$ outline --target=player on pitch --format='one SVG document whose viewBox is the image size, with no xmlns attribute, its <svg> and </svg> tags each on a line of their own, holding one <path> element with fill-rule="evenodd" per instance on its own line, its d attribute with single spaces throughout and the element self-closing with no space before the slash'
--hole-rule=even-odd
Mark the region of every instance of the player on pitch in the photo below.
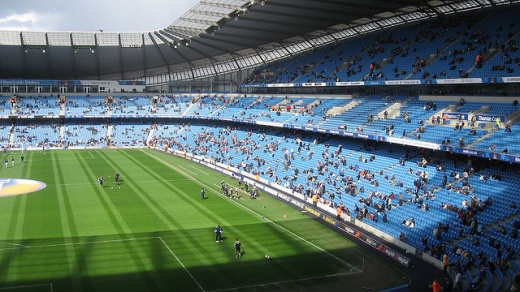
<svg viewBox="0 0 520 292">
<path fill-rule="evenodd" d="M 240 258 L 242 257 L 241 248 L 241 242 L 237 239 L 239 238 L 237 238 L 234 244 L 235 248 L 235 254 L 236 258 Z"/>
<path fill-rule="evenodd" d="M 116 171 L 114 175 L 114 183 L 115 185 L 119 185 L 120 174 Z"/>
<path fill-rule="evenodd" d="M 222 239 L 222 235 L 223 231 L 222 227 L 219 226 L 221 225 L 217 225 L 217 226 L 214 231 L 215 233 L 215 239 L 217 243 L 224 241 Z"/>
</svg>

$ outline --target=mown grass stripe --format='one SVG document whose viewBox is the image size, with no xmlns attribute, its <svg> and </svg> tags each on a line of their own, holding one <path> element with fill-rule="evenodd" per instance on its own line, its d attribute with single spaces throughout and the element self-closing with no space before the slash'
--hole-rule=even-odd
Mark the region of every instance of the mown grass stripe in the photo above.
<svg viewBox="0 0 520 292">
<path fill-rule="evenodd" d="M 97 197 L 103 207 L 105 211 L 109 216 L 110 220 L 112 224 L 116 229 L 119 234 L 128 234 L 132 233 L 130 228 L 126 225 L 122 217 L 118 212 L 118 208 L 114 205 L 109 196 L 98 184 L 90 186 L 90 188 Z M 95 182 L 99 176 L 92 172 L 92 166 L 81 160 L 78 160 L 80 166 L 84 173 L 87 178 Z M 77 152 L 74 153 L 78 156 Z"/>
<path fill-rule="evenodd" d="M 19 196 L 5 198 L 3 205 L 2 203 L 1 211 L 5 214 L 10 214 L 1 226 L 0 230 L 2 230 L 0 237 L 1 238 L 0 247 L 9 246 L 24 246 L 16 242 L 21 242 L 21 238 L 14 240 L 20 233 L 23 226 L 23 217 L 20 222 L 20 212 L 25 212 L 24 208 L 21 204 L 26 202 L 26 199 Z M 0 282 L 13 281 L 17 281 L 18 267 L 10 264 L 13 261 L 17 259 L 19 253 L 12 253 L 1 257 L 0 264 Z M 8 169 L 4 168 L 3 162 L 7 157 L 4 153 L 0 165 L 3 178 L 10 178 L 13 176 L 14 168 Z M 21 178 L 30 173 L 30 167 L 27 165 L 20 165 L 17 172 L 22 174 Z"/>
<path fill-rule="evenodd" d="M 161 237 L 159 237 L 164 246 L 168 249 L 169 252 L 179 263 L 189 276 L 197 285 L 200 289 L 201 291 L 205 291 L 205 290 L 197 280 L 190 272 L 186 267 L 180 260 L 177 256 L 171 249 L 164 241 Z"/>
<path fill-rule="evenodd" d="M 249 233 L 242 231 L 242 229 L 233 226 L 237 224 L 228 221 L 216 213 L 214 213 L 210 208 L 204 207 L 206 208 L 199 207 L 198 209 L 200 214 L 204 214 L 206 213 L 212 217 L 225 225 L 229 231 L 228 234 L 235 234 L 229 241 L 234 241 L 234 237 L 240 238 L 243 242 L 250 242 L 251 244 L 247 245 L 247 249 L 252 253 L 262 255 L 268 253 L 267 249 L 262 245 L 257 242 L 257 238 L 253 238 Z M 200 206 L 199 201 L 194 199 L 194 198 L 175 186 L 170 184 L 167 185 L 181 195 L 184 201 L 192 205 L 196 200 L 196 206 Z M 180 173 L 185 176 L 190 177 L 190 175 L 185 173 L 177 167 L 172 164 L 167 163 L 154 156 L 153 154 L 146 152 L 142 152 L 149 156 L 153 157 L 164 164 L 168 167 Z M 290 268 L 280 263 L 276 262 L 274 263 L 283 274 L 287 275 L 298 276 Z M 203 182 L 196 179 L 198 178 L 193 178 L 200 184 L 205 186 L 207 190 L 213 190 L 213 193 L 218 194 L 219 190 L 208 184 L 207 180 Z M 231 204 L 231 201 L 224 197 L 216 196 L 215 199 L 222 200 L 227 204 Z M 252 217 L 255 223 L 266 223 L 259 218 Z M 247 213 L 240 209 L 237 209 L 233 211 Z M 283 236 L 287 236 L 282 233 L 279 233 Z M 158 178 L 159 182 L 160 178 Z"/>
<path fill-rule="evenodd" d="M 359 272 L 359 269 L 355 267 L 334 255 L 330 253 L 313 243 L 308 241 L 300 236 L 288 230 L 282 226 L 270 220 L 266 219 L 262 216 L 240 203 L 234 200 L 230 200 L 228 201 L 238 206 L 242 209 L 246 211 L 255 215 L 255 217 L 261 218 L 269 223 L 268 227 L 272 230 L 270 231 L 277 233 L 279 237 L 285 237 L 287 238 L 294 237 L 312 247 L 319 250 L 324 253 L 338 261 L 352 270 Z M 180 170 L 174 165 L 169 163 L 154 155 L 155 153 L 150 152 L 146 151 L 147 152 L 143 152 L 167 165 L 171 168 L 182 173 L 182 170 Z M 251 248 L 262 255 L 265 251 L 262 246 L 253 245 L 248 248 Z M 286 271 L 286 274 L 293 274 L 291 270 L 287 269 L 282 265 L 280 265 L 279 268 Z M 239 236 L 242 238 L 249 238 L 248 234 L 243 234 Z M 208 189 L 212 188 L 215 189 L 215 187 L 211 185 L 205 185 Z M 204 185 L 209 182 L 198 182 Z M 251 239 L 251 242 L 255 242 L 255 240 Z M 189 174 L 183 174 L 189 177 Z"/>
<path fill-rule="evenodd" d="M 66 194 L 66 190 L 64 186 L 58 186 L 56 189 L 56 195 L 58 200 L 59 208 L 58 212 L 60 216 L 62 226 L 61 231 L 63 235 L 64 242 L 70 242 L 68 241 L 76 242 L 78 239 L 78 234 L 77 229 L 72 211 L 73 209 Z M 83 286 L 84 284 L 87 291 L 92 290 L 92 287 L 87 283 L 82 283 L 81 267 L 85 265 L 84 259 L 78 255 L 76 248 L 65 247 L 64 250 L 68 261 L 68 267 L 70 271 L 70 280 L 74 291 L 83 291 Z M 50 154 L 52 158 L 52 169 L 54 173 L 54 184 L 59 185 L 64 181 L 62 169 L 59 159 L 57 156 L 57 152 L 51 152 Z"/>
<path fill-rule="evenodd" d="M 24 237 L 25 223 L 26 225 L 25 219 L 27 210 L 28 200 L 28 196 L 26 195 L 15 196 L 15 199 L 18 203 L 18 208 L 13 210 L 13 218 L 16 218 L 13 228 L 14 233 L 12 237 L 7 238 L 12 238 L 16 241 L 22 240 Z M 19 265 L 9 265 L 8 271 L 8 275 L 7 279 L 10 281 L 17 281 L 20 275 L 18 272 Z M 9 264 L 11 261 L 15 261 L 15 256 L 9 260 Z M 18 253 L 14 254 L 18 256 Z M 30 170 L 27 171 L 29 174 Z M 23 167 L 22 165 L 18 167 Z"/>
<path fill-rule="evenodd" d="M 151 287 L 157 286 L 161 290 L 167 290 L 164 279 L 160 279 L 160 274 L 153 272 L 153 269 L 149 269 L 152 271 L 149 273 L 152 281 L 147 284 Z M 136 203 L 142 206 L 143 204 L 147 205 L 148 209 L 154 212 L 154 214 L 158 217 L 157 220 L 163 221 L 165 228 L 167 225 L 165 221 L 160 215 L 162 215 L 158 211 L 153 209 L 153 207 L 147 200 L 143 200 L 143 196 L 137 196 L 141 201 Z M 116 165 L 109 156 L 102 152 L 97 152 L 95 156 L 102 158 L 111 169 L 117 169 Z M 123 170 L 119 172 L 124 176 L 128 174 Z M 132 189 L 136 186 L 133 184 L 128 184 Z M 138 194 L 143 190 L 141 189 L 133 193 Z M 139 216 L 143 214 L 133 214 Z M 111 185 L 110 181 L 107 183 Z M 114 201 L 118 199 L 114 198 Z M 154 264 L 150 262 L 152 265 Z M 145 258 L 147 257 L 142 257 Z"/>
<path fill-rule="evenodd" d="M 132 233 L 131 229 L 129 228 L 119 212 L 117 208 L 107 194 L 101 187 L 97 186 L 92 188 L 95 194 L 101 202 L 104 209 L 110 219 L 112 226 L 114 226 L 118 232 L 120 237 L 122 238 L 129 239 L 128 234 Z M 142 282 L 147 282 L 151 281 L 147 273 L 143 272 L 145 269 L 145 265 L 142 263 L 140 258 L 134 258 L 133 263 L 138 271 L 141 271 L 138 274 Z M 91 166 L 89 166 L 85 160 L 78 160 L 81 168 L 88 178 L 97 179 L 98 176 L 93 173 Z M 128 250 L 127 253 L 131 253 L 138 254 L 138 253 L 131 244 L 125 245 Z M 94 163 L 99 164 L 99 158 Z M 77 151 L 74 155 L 78 156 Z M 88 162 L 93 163 L 92 161 Z"/>
<path fill-rule="evenodd" d="M 177 220 L 159 203 L 154 198 L 154 197 L 138 184 L 131 183 L 129 185 L 148 207 L 154 211 L 159 221 L 160 219 L 167 228 L 175 227 L 176 230 L 187 230 L 185 231 L 179 232 L 179 237 L 175 244 L 191 250 L 193 254 L 197 256 L 198 260 L 208 267 L 218 263 L 214 257 L 207 257 L 211 254 L 206 245 L 201 243 L 200 239 L 193 237 L 189 232 L 190 227 L 183 225 Z M 130 155 L 126 152 L 120 152 L 127 159 L 134 162 L 137 167 L 144 169 L 149 175 L 156 174 L 149 169 L 134 155 Z M 154 176 L 158 183 L 163 185 L 171 191 L 173 191 L 170 183 L 166 183 L 159 177 L 155 175 Z M 128 178 L 128 181 L 133 181 L 132 174 L 124 171 L 121 173 Z M 186 203 L 193 207 L 198 206 L 199 202 L 195 203 L 192 201 L 185 200 Z M 197 207 L 197 213 L 201 213 L 203 210 Z M 173 197 L 171 201 L 177 201 L 178 197 Z M 209 230 L 209 234 L 213 230 Z"/>
<path fill-rule="evenodd" d="M 34 156 L 28 164 L 38 164 L 26 178 L 44 181 L 49 186 L 40 192 L 28 195 L 23 226 L 23 238 L 4 237 L 10 227 L 0 224 L 0 287 L 15 286 L 52 282 L 57 291 L 77 290 L 70 282 L 69 260 L 81 271 L 82 291 L 202 291 L 196 282 L 207 291 L 235 289 L 242 290 L 318 289 L 324 284 L 332 285 L 336 281 L 349 285 L 349 278 L 356 289 L 361 287 L 363 274 L 355 273 L 350 276 L 350 269 L 260 217 L 268 218 L 292 232 L 323 248 L 347 262 L 364 256 L 362 250 L 355 248 L 343 238 L 293 209 L 267 196 L 262 196 L 256 200 L 246 198 L 238 202 L 259 214 L 255 215 L 237 206 L 235 202 L 220 194 L 220 181 L 224 180 L 236 186 L 235 180 L 183 159 L 160 152 L 145 150 L 89 150 L 80 151 L 68 150 L 51 155 L 31 152 Z M 19 198 L 7 196 L 0 205 L 0 222 L 14 221 L 11 210 Z M 16 280 L 2 281 L 3 265 L 18 265 Z M 241 259 L 234 259 L 233 241 L 237 235 L 244 243 L 245 256 Z M 111 190 L 112 179 L 107 177 L 119 170 L 125 180 L 121 189 Z M 213 229 L 218 222 L 225 227 L 224 243 L 215 243 Z M 372 274 L 381 263 L 371 257 L 366 271 Z M 13 177 L 25 176 L 23 168 L 14 167 L 8 170 Z M 108 186 L 102 189 L 96 184 L 98 175 L 104 175 Z M 105 242 L 148 237 L 153 239 L 111 244 Z M 62 221 L 65 216 L 68 220 L 70 236 L 64 235 Z M 200 201 L 200 188 L 208 185 L 205 190 L 210 200 Z M 64 243 L 75 249 L 72 260 L 66 255 Z M 53 169 L 52 159 L 58 159 L 59 172 Z M 264 253 L 272 256 L 270 260 L 264 259 Z M 2 240 L 15 244 L 2 245 Z M 184 264 L 194 279 L 183 269 Z M 147 152 L 161 159 L 152 159 Z M 76 258 L 81 258 L 86 264 L 79 263 Z M 66 196 L 59 200 L 59 192 Z M 332 277 L 343 272 L 345 276 Z M 169 250 L 179 258 L 178 262 Z M 88 151 L 96 158 L 91 158 Z"/>
<path fill-rule="evenodd" d="M 168 175 L 172 173 L 171 169 L 166 167 L 167 171 L 159 171 L 153 172 L 156 180 L 167 188 L 174 194 L 178 195 L 175 203 L 179 205 L 179 198 L 183 203 L 180 205 L 193 207 L 195 211 L 193 214 L 189 215 L 192 220 L 199 220 L 203 216 L 203 220 L 212 224 L 207 230 L 207 237 L 202 239 L 192 237 L 188 230 L 194 227 L 187 224 L 180 227 L 176 226 L 177 229 L 183 230 L 173 244 L 176 246 L 176 250 L 186 248 L 190 250 L 190 257 L 197 256 L 197 263 L 201 264 L 205 267 L 209 267 L 214 266 L 220 263 L 214 249 L 209 249 L 205 242 L 212 242 L 213 233 L 213 229 L 217 222 L 226 227 L 226 234 L 233 234 L 241 236 L 245 239 L 249 238 L 235 227 L 236 223 L 231 222 L 211 209 L 218 207 L 215 202 L 229 207 L 229 203 L 217 196 L 213 196 L 214 201 L 208 206 L 201 202 L 198 190 L 196 195 L 189 194 L 180 188 L 164 179 L 164 175 Z M 225 248 L 217 251 L 219 255 L 229 258 L 234 256 L 232 244 L 234 241 L 234 237 L 229 237 Z M 127 159 L 134 160 L 142 165 L 142 167 L 148 167 L 140 161 L 147 161 L 147 155 L 130 155 L 124 152 L 128 156 Z M 218 269 L 217 273 L 226 273 L 227 271 Z M 235 276 L 228 274 L 226 278 L 231 278 Z M 217 278 L 225 278 L 224 274 Z M 225 213 L 221 215 L 229 215 L 229 213 Z M 180 175 L 175 172 L 174 175 Z"/>
</svg>

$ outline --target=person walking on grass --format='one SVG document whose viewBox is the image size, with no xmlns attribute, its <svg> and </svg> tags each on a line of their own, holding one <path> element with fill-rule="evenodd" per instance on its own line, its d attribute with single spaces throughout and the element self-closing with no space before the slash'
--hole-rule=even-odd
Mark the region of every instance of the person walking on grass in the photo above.
<svg viewBox="0 0 520 292">
<path fill-rule="evenodd" d="M 119 185 L 120 175 L 117 171 L 116 171 L 114 175 L 114 183 L 115 185 Z"/>
<path fill-rule="evenodd" d="M 217 243 L 224 241 L 222 239 L 222 234 L 223 230 L 221 226 L 220 228 L 220 224 L 219 226 L 218 224 L 214 231 L 215 233 L 215 239 Z"/>
<path fill-rule="evenodd" d="M 205 190 L 203 187 L 200 192 L 201 198 L 203 200 L 205 200 Z"/>
<path fill-rule="evenodd" d="M 235 254 L 236 258 L 240 258 L 242 257 L 241 248 L 241 242 L 237 239 L 239 238 L 237 238 L 234 244 L 235 248 Z"/>
</svg>

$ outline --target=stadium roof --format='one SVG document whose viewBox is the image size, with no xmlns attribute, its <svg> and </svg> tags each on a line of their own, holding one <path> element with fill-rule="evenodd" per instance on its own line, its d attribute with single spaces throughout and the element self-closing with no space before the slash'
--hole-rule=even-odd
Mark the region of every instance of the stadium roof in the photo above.
<svg viewBox="0 0 520 292">
<path fill-rule="evenodd" d="M 200 78 L 253 67 L 334 42 L 358 35 L 443 15 L 485 8 L 492 8 L 518 4 L 520 0 L 466 0 L 462 1 L 422 0 L 232 0 L 202 0 L 165 29 L 141 33 L 85 32 L 28 32 L 0 31 L 0 78 L 47 79 L 149 79 L 153 76 L 164 75 L 166 80 Z"/>
</svg>

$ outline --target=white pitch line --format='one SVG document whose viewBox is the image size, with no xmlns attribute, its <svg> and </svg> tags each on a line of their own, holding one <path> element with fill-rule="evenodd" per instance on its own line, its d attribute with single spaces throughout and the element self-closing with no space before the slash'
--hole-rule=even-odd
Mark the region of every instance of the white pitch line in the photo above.
<svg viewBox="0 0 520 292">
<path fill-rule="evenodd" d="M 180 165 L 177 165 L 177 166 L 190 173 L 195 175 L 195 173 L 191 171 Z"/>
<path fill-rule="evenodd" d="M 202 291 L 206 291 L 201 285 L 189 271 L 186 267 L 180 260 L 176 255 L 164 241 L 162 238 L 163 237 L 158 237 L 163 244 L 168 250 L 170 253 L 179 263 L 190 277 L 197 285 L 200 289 Z"/>
<path fill-rule="evenodd" d="M 298 282 L 312 280 L 328 278 L 332 277 L 343 276 L 348 275 L 353 273 L 350 272 L 346 272 L 342 273 L 337 273 L 328 275 L 309 277 L 291 280 L 279 281 L 262 284 L 253 285 L 249 285 L 245 286 L 229 288 L 212 290 L 206 291 L 209 292 L 216 292 L 225 291 L 236 290 L 249 289 L 259 287 L 264 287 L 274 285 L 293 283 Z"/>
<path fill-rule="evenodd" d="M 92 244 L 113 243 L 117 242 L 136 241 L 155 239 L 159 239 L 169 252 L 179 263 L 200 289 L 200 290 L 204 292 L 206 291 L 202 286 L 190 272 L 171 249 L 164 241 L 161 237 L 145 237 L 141 238 L 133 238 L 113 240 L 106 240 L 87 242 L 71 243 L 57 244 L 49 245 L 29 246 L 25 246 L 21 245 L 18 247 L 0 249 L 0 251 L 7 250 L 19 249 L 24 248 L 29 248 L 33 249 L 38 248 L 61 247 L 66 246 L 71 246 Z M 41 285 L 23 286 L 18 287 L 27 287 L 49 285 L 52 287 L 52 284 L 39 284 Z M 6 289 L 8 288 L 0 288 L 0 290 Z M 10 287 L 13 288 L 18 288 L 16 287 Z"/>
<path fill-rule="evenodd" d="M 94 185 L 98 185 L 98 182 L 92 182 L 90 183 L 74 183 L 54 184 L 45 184 L 48 186 L 75 186 Z M 196 180 L 191 178 L 187 178 L 185 179 L 179 179 L 163 180 L 160 181 L 164 181 L 171 182 L 182 181 L 191 181 Z M 157 183 L 157 180 L 140 180 L 138 181 L 131 181 L 134 183 Z"/>
<path fill-rule="evenodd" d="M 93 160 L 94 158 L 94 157 L 90 151 L 88 151 L 88 152 L 92 158 Z"/>
<path fill-rule="evenodd" d="M 4 242 L 0 242 L 0 244 L 11 245 L 22 247 L 31 247 L 29 246 L 20 244 L 12 243 Z"/>
<path fill-rule="evenodd" d="M 35 249 L 36 248 L 41 248 L 58 247 L 65 246 L 86 245 L 91 244 L 110 243 L 119 242 L 134 241 L 147 240 L 154 239 L 158 239 L 158 237 L 145 237 L 143 238 L 131 238 L 125 239 L 109 240 L 105 240 L 89 242 L 67 243 L 60 244 L 44 245 L 28 246 L 24 246 L 9 248 L 0 248 L 0 251 L 27 248 Z"/>
<path fill-rule="evenodd" d="M 51 158 L 47 159 L 30 159 L 30 160 L 26 158 L 24 163 L 37 162 L 48 161 L 52 161 L 55 160 Z M 73 161 L 87 160 L 91 160 L 94 158 L 61 158 L 58 160 L 63 161 L 70 161 L 75 160 Z"/>
<path fill-rule="evenodd" d="M 0 290 L 9 290 L 18 289 L 33 288 L 38 287 L 49 286 L 50 287 L 50 291 L 53 291 L 53 284 L 51 283 L 47 283 L 43 284 L 39 284 L 27 285 L 16 286 L 8 287 L 4 287 L 0 288 Z"/>
<path fill-rule="evenodd" d="M 189 165 L 190 167 L 206 175 L 208 175 L 210 174 L 206 172 L 193 166 L 194 165 Z"/>
<path fill-rule="evenodd" d="M 349 263 L 346 262 L 313 243 L 298 235 L 289 230 L 282 226 L 263 216 L 249 208 L 238 202 L 233 200 L 229 200 L 247 211 L 259 217 L 260 217 L 269 223 L 279 228 L 295 237 L 308 244 L 323 252 L 337 260 L 350 267 L 351 267 L 351 270 L 355 270 L 360 272 L 360 270 Z"/>
<path fill-rule="evenodd" d="M 359 269 L 339 258 L 313 243 L 294 233 L 288 230 L 282 226 L 270 220 L 247 207 L 237 201 L 229 199 L 230 201 L 239 206 L 245 210 L 261 218 L 262 218 L 268 222 L 294 236 L 304 242 L 312 246 L 328 255 L 333 258 L 341 262 L 347 266 L 351 267 L 351 271 L 354 270 L 361 272 Z M 154 155 L 149 153 L 142 150 L 143 152 L 162 163 L 171 168 L 174 169 L 172 165 L 160 158 Z M 204 183 L 186 174 L 185 175 L 197 181 L 205 186 L 210 189 L 218 193 L 218 189 Z"/>
</svg>

